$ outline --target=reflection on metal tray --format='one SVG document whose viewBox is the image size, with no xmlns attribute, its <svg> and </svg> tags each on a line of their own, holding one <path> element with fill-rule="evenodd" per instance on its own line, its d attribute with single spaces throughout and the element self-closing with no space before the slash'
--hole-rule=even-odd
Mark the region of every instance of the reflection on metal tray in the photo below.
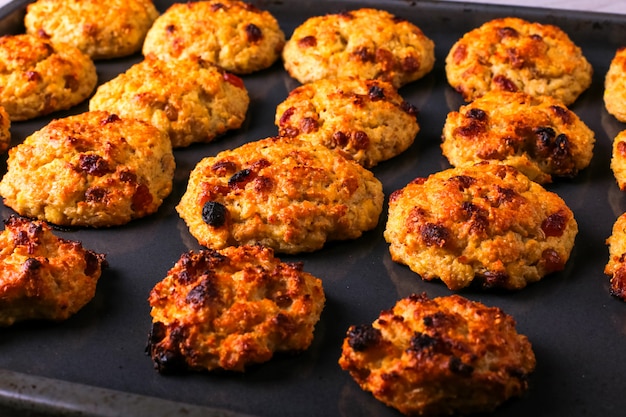
<svg viewBox="0 0 626 417">
<path fill-rule="evenodd" d="M 363 392 L 337 364 L 342 340 L 350 324 L 371 323 L 383 309 L 390 308 L 398 299 L 416 292 L 426 292 L 431 297 L 451 294 L 440 282 L 424 282 L 407 268 L 392 262 L 382 235 L 386 217 L 382 216 L 378 228 L 353 241 L 331 243 L 318 252 L 281 258 L 304 261 L 305 269 L 324 280 L 327 302 L 310 349 L 296 356 L 279 356 L 242 374 L 196 374 L 165 376 L 158 374 L 143 351 L 150 325 L 148 293 L 184 251 L 200 248 L 173 210 L 185 189 L 188 173 L 202 157 L 277 133 L 273 123 L 275 107 L 296 84 L 278 63 L 271 69 L 243 77 L 252 100 L 244 127 L 213 142 L 175 151 L 177 166 L 174 189 L 157 214 L 117 228 L 58 232 L 67 238 L 81 240 L 87 248 L 107 253 L 110 267 L 100 280 L 95 299 L 74 317 L 62 323 L 25 323 L 0 331 L 0 414 L 7 415 L 9 407 L 19 416 L 49 414 L 102 416 L 125 415 L 177 415 L 176 410 L 187 407 L 188 415 L 224 416 L 244 414 L 262 416 L 394 416 L 399 414 Z M 626 210 L 626 195 L 618 190 L 609 167 L 611 140 L 624 126 L 607 114 L 602 105 L 603 78 L 613 54 L 626 37 L 626 17 L 574 12 L 548 12 L 544 10 L 422 1 L 345 0 L 265 1 L 254 2 L 275 14 L 287 36 L 309 16 L 367 6 L 383 8 L 420 26 L 436 43 L 437 62 L 432 74 L 399 90 L 405 99 L 419 108 L 421 129 L 414 145 L 403 154 L 372 170 L 383 183 L 386 196 L 412 179 L 449 167 L 439 148 L 441 131 L 446 114 L 461 104 L 460 97 L 446 85 L 443 62 L 449 48 L 463 33 L 492 18 L 510 15 L 560 25 L 581 47 L 595 69 L 592 87 L 571 107 L 595 132 L 597 141 L 591 166 L 573 180 L 556 182 L 546 187 L 562 196 L 575 213 L 580 231 L 567 269 L 515 293 L 485 292 L 470 288 L 460 294 L 502 309 L 516 318 L 519 331 L 528 336 L 534 347 L 538 364 L 525 397 L 513 400 L 494 411 L 493 416 L 566 415 L 571 417 L 587 415 L 622 416 L 626 403 L 620 383 L 626 370 L 623 354 L 626 343 L 626 304 L 610 297 L 603 268 L 609 256 L 605 241 L 617 216 Z M 141 60 L 140 56 L 97 63 L 101 83 Z M 20 18 L 27 1 L 17 1 L 0 9 L 4 17 L 2 31 L 20 30 Z M 14 144 L 49 121 L 49 117 L 12 125 Z M 84 105 L 52 117 L 85 111 Z M 0 212 L 3 219 L 13 213 L 2 205 Z M 162 12 L 171 2 L 156 1 Z"/>
</svg>

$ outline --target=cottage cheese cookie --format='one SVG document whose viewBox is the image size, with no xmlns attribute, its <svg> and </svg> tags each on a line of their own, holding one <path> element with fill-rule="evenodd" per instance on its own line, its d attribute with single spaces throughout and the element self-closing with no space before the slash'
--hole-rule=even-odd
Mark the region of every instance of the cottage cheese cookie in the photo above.
<svg viewBox="0 0 626 417">
<path fill-rule="evenodd" d="M 159 371 L 166 372 L 185 370 L 215 370 L 244 371 L 248 365 L 269 361 L 275 352 L 294 352 L 306 350 L 313 340 L 314 329 L 326 302 L 321 280 L 303 271 L 302 264 L 280 262 L 271 249 L 257 246 L 226 247 L 219 251 L 209 250 L 185 253 L 162 281 L 156 284 L 149 297 L 153 322 L 147 349 Z"/>
<path fill-rule="evenodd" d="M 11 140 L 11 131 L 10 133 L 11 123 L 10 117 L 9 115 L 4 108 L 5 107 L 0 106 L 0 153 L 4 153 L 9 149 Z"/>
<path fill-rule="evenodd" d="M 619 187 L 621 191 L 626 191 L 626 130 L 625 130 L 618 133 L 614 139 L 612 145 L 612 157 L 610 166 Z"/>
<path fill-rule="evenodd" d="M 0 235 L 0 326 L 8 326 L 20 321 L 36 319 L 43 319 L 57 321 L 64 320 L 76 313 L 94 297 L 97 283 L 106 264 L 105 256 L 83 248 L 81 243 L 60 238 L 54 235 L 51 228 L 45 223 L 11 216 L 5 223 L 5 228 Z"/>
<path fill-rule="evenodd" d="M 382 208 L 383 198 L 382 185 L 371 172 L 327 148 L 294 138 L 266 138 L 231 150 L 224 151 L 213 157 L 208 157 L 199 162 L 191 173 L 187 189 L 177 207 L 178 212 L 200 244 L 216 250 L 232 245 L 260 243 L 282 253 L 308 252 L 320 249 L 327 240 L 340 240 L 356 238 L 377 225 Z"/>
<path fill-rule="evenodd" d="M 489 307 L 456 295 L 431 299 L 423 294 L 410 296 L 397 302 L 393 308 L 385 311 L 370 325 L 351 326 L 344 341 L 339 363 L 365 391 L 369 391 L 379 400 L 407 415 L 462 415 L 492 411 L 510 398 L 520 396 L 528 389 L 528 376 L 535 370 L 536 360 L 532 347 L 526 336 L 517 333 L 515 320 L 497 307 Z"/>
<path fill-rule="evenodd" d="M 311 17 L 295 29 L 285 46 L 283 53 L 284 66 L 291 76 L 302 83 L 306 83 L 321 79 L 352 76 L 370 79 L 380 79 L 391 83 L 397 88 L 422 77 L 431 71 L 435 63 L 434 43 L 416 26 L 408 21 L 396 17 L 386 11 L 366 8 L 341 13 Z"/>
<path fill-rule="evenodd" d="M 96 68 L 92 60 L 77 49 L 67 45 L 56 45 L 47 40 L 25 34 L 19 35 L 7 35 L 0 38 L 0 105 L 4 107 L 12 121 L 22 121 L 72 107 L 86 99 L 93 91 L 97 82 Z"/>
<path fill-rule="evenodd" d="M 24 216 L 36 218 L 60 225 L 101 227 L 119 225 L 155 212 L 171 190 L 175 165 L 169 138 L 153 126 L 134 119 L 121 119 L 116 115 L 103 112 L 89 112 L 52 121 L 43 128 L 25 139 L 23 143 L 9 150 L 8 169 L 0 184 L 0 192 L 5 204 Z"/>
<path fill-rule="evenodd" d="M 63 0 L 38 0 L 27 7 L 24 23 L 28 33 L 46 38 L 56 43 L 62 43 L 71 45 L 77 48 L 94 59 L 102 59 L 126 56 L 139 51 L 148 30 L 159 14 L 151 0 L 75 0 L 71 1 Z"/>
<path fill-rule="evenodd" d="M 614 296 L 626 301 L 626 212 L 618 217 L 613 226 L 611 236 L 605 241 L 609 247 L 609 260 L 604 269 L 604 273 L 611 277 L 610 282 L 610 293 Z"/>
<path fill-rule="evenodd" d="M 573 177 L 581 170 L 588 166 L 592 158 L 595 139 L 594 132 L 573 112 L 556 99 L 548 96 L 533 96 L 520 92 L 506 92 L 494 90 L 477 99 L 459 110 L 448 114 L 443 130 L 442 151 L 453 166 L 472 165 L 483 160 L 492 160 L 514 166 L 535 181 L 542 183 L 549 183 L 556 177 Z"/>
<path fill-rule="evenodd" d="M 573 43 L 566 33 L 556 26 L 529 22 L 518 18 L 509 17 L 492 20 L 467 33 L 453 45 L 446 59 L 446 71 L 448 82 L 469 102 L 491 90 L 513 91 L 523 91 L 532 95 L 550 95 L 560 100 L 566 105 L 572 104 L 591 84 L 593 69 L 578 46 Z"/>
<path fill-rule="evenodd" d="M 603 98 L 605 105 L 607 111 L 621 122 L 626 122 L 626 46 L 617 50 L 611 62 L 605 78 L 605 88 Z"/>
<path fill-rule="evenodd" d="M 416 107 L 405 102 L 392 85 L 384 81 L 352 78 L 320 80 L 298 87 L 291 92 L 286 100 L 277 107 L 275 122 L 279 129 L 279 135 L 299 138 L 337 150 L 368 168 L 401 153 L 410 146 L 419 130 Z"/>
<path fill-rule="evenodd" d="M 260 10 L 250 4 L 235 0 L 210 0 L 174 4 L 156 20 L 146 37 L 143 48 L 144 55 L 153 54 L 163 59 L 174 59 L 195 56 L 219 66 L 228 71 L 238 74 L 247 74 L 267 68 L 273 64 L 279 57 L 285 42 L 285 37 L 277 21 L 269 12 Z"/>
<path fill-rule="evenodd" d="M 390 195 L 388 220 L 384 234 L 393 260 L 406 265 L 426 280 L 441 279 L 451 290 L 459 290 L 476 281 L 486 288 L 520 289 L 552 272 L 563 270 L 573 247 L 578 228 L 572 212 L 559 196 L 546 190 L 511 166 L 484 162 L 473 166 L 450 169 L 433 174 L 426 178 L 418 178 Z"/>
<path fill-rule="evenodd" d="M 197 142 L 209 142 L 229 130 L 239 128 L 244 121 L 249 103 L 249 96 L 242 80 L 238 77 L 222 70 L 212 64 L 196 59 L 183 59 L 175 61 L 164 61 L 149 57 L 112 80 L 98 87 L 89 104 L 90 110 L 105 110 L 126 117 L 136 118 L 150 123 L 168 134 L 174 147 L 184 147 Z"/>
</svg>

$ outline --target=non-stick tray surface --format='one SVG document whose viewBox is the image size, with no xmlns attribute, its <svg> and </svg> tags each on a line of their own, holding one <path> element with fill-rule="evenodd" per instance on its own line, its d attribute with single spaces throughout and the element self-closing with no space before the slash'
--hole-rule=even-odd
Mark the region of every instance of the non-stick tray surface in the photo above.
<svg viewBox="0 0 626 417">
<path fill-rule="evenodd" d="M 395 416 L 399 414 L 363 392 L 337 364 L 342 340 L 350 324 L 371 323 L 380 313 L 408 294 L 426 292 L 431 298 L 452 293 L 440 282 L 424 282 L 407 268 L 392 262 L 382 234 L 386 220 L 386 206 L 377 228 L 356 240 L 329 244 L 316 253 L 280 257 L 287 261 L 303 261 L 305 270 L 322 278 L 328 300 L 309 350 L 296 356 L 279 356 L 242 374 L 206 373 L 164 376 L 157 373 L 144 351 L 150 324 L 148 293 L 184 251 L 200 248 L 174 209 L 185 189 L 189 171 L 205 156 L 278 133 L 273 123 L 275 108 L 297 84 L 278 63 L 270 69 L 243 78 L 252 98 L 245 126 L 210 143 L 175 151 L 177 165 L 174 189 L 157 214 L 121 227 L 107 229 L 60 231 L 63 237 L 82 241 L 86 247 L 107 254 L 110 265 L 99 282 L 95 299 L 76 315 L 63 323 L 25 323 L 0 330 L 0 415 L 36 413 L 50 412 L 65 415 L 173 415 L 173 407 L 187 407 L 187 415 L 326 416 Z M 420 26 L 435 41 L 437 62 L 432 74 L 399 90 L 405 99 L 419 108 L 421 129 L 413 146 L 405 153 L 372 169 L 383 183 L 386 197 L 413 179 L 450 167 L 440 151 L 440 135 L 446 114 L 462 105 L 460 96 L 447 86 L 443 61 L 450 47 L 462 34 L 492 18 L 512 15 L 535 21 L 558 24 L 580 45 L 596 71 L 591 88 L 571 107 L 595 132 L 597 141 L 591 165 L 572 180 L 558 181 L 545 187 L 559 194 L 573 210 L 580 229 L 567 269 L 515 293 L 469 289 L 459 294 L 491 306 L 499 306 L 517 320 L 518 330 L 530 338 L 538 360 L 528 393 L 501 406 L 493 416 L 623 416 L 626 405 L 623 383 L 626 370 L 626 303 L 609 296 L 608 279 L 602 272 L 609 255 L 605 241 L 617 216 L 626 210 L 626 194 L 619 191 L 609 167 L 612 138 L 625 127 L 605 112 L 602 101 L 604 75 L 615 52 L 626 39 L 626 16 L 420 1 L 285 0 L 253 2 L 275 14 L 287 36 L 307 17 L 368 6 L 385 9 Z M 141 59 L 140 55 L 98 63 L 100 82 L 105 82 Z M 17 2 L 3 8 L 3 30 L 21 30 L 19 22 L 27 1 Z M 45 118 L 12 124 L 14 145 L 51 119 Z M 86 104 L 52 118 L 86 111 Z M 0 204 L 0 215 L 4 220 L 13 212 Z M 155 1 L 162 12 L 171 2 Z M 0 171 L 6 170 L 6 155 L 1 161 Z"/>
</svg>

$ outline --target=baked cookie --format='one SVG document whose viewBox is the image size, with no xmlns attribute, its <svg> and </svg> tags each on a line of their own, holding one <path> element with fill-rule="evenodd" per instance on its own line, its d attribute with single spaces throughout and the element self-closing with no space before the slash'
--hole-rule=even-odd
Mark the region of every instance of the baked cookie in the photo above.
<svg viewBox="0 0 626 417">
<path fill-rule="evenodd" d="M 372 167 L 405 151 L 413 142 L 419 130 L 417 119 L 417 108 L 407 103 L 390 83 L 378 80 L 351 78 L 323 79 L 300 86 L 291 91 L 287 99 L 278 105 L 274 122 L 279 127 L 279 135 L 295 137 L 337 150 L 367 168 Z"/>
<path fill-rule="evenodd" d="M 549 183 L 556 177 L 574 177 L 581 170 L 588 166 L 592 158 L 595 141 L 595 134 L 578 116 L 559 101 L 549 96 L 532 96 L 522 92 L 509 92 L 494 90 L 455 111 L 448 114 L 443 130 L 441 147 L 444 154 L 453 166 L 472 165 L 483 160 L 492 160 L 514 166 L 531 179 L 540 183 Z"/>
<path fill-rule="evenodd" d="M 621 122 L 626 122 L 626 47 L 622 47 L 616 51 L 605 77 L 605 86 L 603 98 L 605 105 L 607 111 Z"/>
<path fill-rule="evenodd" d="M 626 129 L 617 134 L 612 143 L 612 156 L 610 166 L 619 187 L 621 191 L 626 191 Z"/>
<path fill-rule="evenodd" d="M 626 301 L 626 212 L 618 217 L 613 226 L 611 236 L 605 241 L 609 248 L 609 259 L 603 272 L 610 277 L 610 294 L 625 301 Z"/>
<path fill-rule="evenodd" d="M 99 227 L 120 225 L 155 212 L 171 191 L 175 166 L 171 145 L 168 136 L 149 124 L 133 119 L 124 119 L 106 112 L 94 111 L 54 120 L 28 137 L 20 144 L 10 149 L 7 165 L 7 172 L 0 182 L 0 194 L 4 199 L 4 203 L 21 215 L 47 221 L 58 225 Z"/>
<path fill-rule="evenodd" d="M 282 137 L 255 141 L 201 160 L 191 172 L 187 189 L 176 209 L 200 244 L 213 249 L 220 249 L 228 246 L 260 243 L 282 253 L 310 252 L 322 248 L 326 241 L 359 238 L 362 233 L 375 227 L 382 211 L 383 197 L 382 185 L 372 173 L 355 162 L 344 158 L 338 153 L 327 148 L 294 138 Z"/>
<path fill-rule="evenodd" d="M 49 114 L 55 111 L 68 109 L 87 99 L 94 89 L 97 82 L 96 68 L 91 58 L 75 48 L 67 45 L 56 45 L 45 39 L 25 34 L 7 35 L 0 37 L 0 105 L 4 107 L 12 121 L 21 121 Z"/>
<path fill-rule="evenodd" d="M 519 18 L 507 17 L 492 20 L 467 33 L 453 45 L 447 56 L 445 69 L 449 84 L 461 94 L 466 101 L 471 101 L 492 90 L 513 91 L 522 91 L 532 95 L 549 95 L 561 100 L 566 106 L 571 104 L 591 85 L 593 69 L 582 53 L 581 49 L 558 26 L 530 22 Z"/>
<path fill-rule="evenodd" d="M 45 223 L 11 216 L 5 223 L 5 228 L 0 234 L 0 326 L 8 326 L 20 321 L 41 319 L 57 321 L 64 320 L 75 314 L 94 297 L 97 283 L 101 275 L 102 270 L 107 264 L 105 255 L 96 253 L 83 247 L 80 242 L 60 238 L 54 235 L 51 228 Z"/>
<path fill-rule="evenodd" d="M 344 340 L 339 365 L 348 371 L 361 388 L 372 393 L 375 398 L 409 416 L 465 415 L 492 411 L 510 398 L 522 396 L 528 387 L 528 377 L 535 369 L 536 359 L 528 338 L 517 332 L 515 320 L 499 308 L 486 306 L 457 295 L 430 299 L 424 294 L 413 295 L 398 301 L 392 309 L 386 310 L 370 325 L 355 325 L 350 327 Z"/>
<path fill-rule="evenodd" d="M 148 122 L 168 134 L 174 148 L 183 147 L 199 142 L 209 142 L 229 130 L 240 128 L 245 118 L 249 103 L 249 96 L 242 80 L 238 77 L 222 70 L 212 64 L 194 58 L 168 61 L 148 57 L 143 61 L 134 65 L 124 73 L 98 87 L 89 104 L 90 110 L 104 110 L 117 114 L 122 117 L 132 117 Z"/>
<path fill-rule="evenodd" d="M 417 26 L 386 11 L 368 8 L 362 8 L 342 13 L 311 17 L 296 28 L 285 46 L 282 54 L 285 68 L 291 76 L 303 84 L 321 79 L 351 76 L 369 79 L 380 79 L 391 83 L 397 88 L 423 77 L 432 70 L 435 61 L 434 44 Z"/>
<path fill-rule="evenodd" d="M 146 56 L 152 54 L 162 59 L 175 59 L 196 56 L 204 60 L 215 64 L 230 72 L 237 74 L 247 74 L 270 67 L 279 57 L 285 42 L 285 37 L 277 21 L 271 13 L 261 10 L 250 4 L 236 0 L 211 0 L 172 4 L 156 21 L 147 34 L 143 47 L 143 52 Z"/>
<path fill-rule="evenodd" d="M 313 340 L 315 326 L 326 302 L 321 280 L 304 271 L 302 263 L 282 263 L 270 249 L 259 246 L 242 246 L 185 253 L 168 273 L 165 279 L 155 285 L 149 296 L 152 322 L 147 351 L 153 359 L 156 369 L 162 372 L 189 370 L 212 370 L 244 371 L 248 366 L 268 361 L 277 352 L 296 352 L 306 350 Z"/>
<path fill-rule="evenodd" d="M 62 43 L 74 46 L 93 59 L 105 59 L 126 56 L 140 51 L 146 34 L 148 30 L 159 15 L 158 11 L 151 0 L 75 0 L 71 1 L 63 0 L 38 0 L 27 6 L 24 22 L 27 33 L 49 39 L 55 43 Z"/>
<path fill-rule="evenodd" d="M 4 153 L 9 149 L 11 140 L 11 131 L 10 133 L 11 123 L 10 117 L 4 108 L 0 104 L 0 153 Z"/>
<path fill-rule="evenodd" d="M 512 167 L 484 161 L 474 166 L 449 169 L 433 174 L 426 178 L 417 178 L 403 188 L 392 193 L 389 199 L 389 215 L 384 233 L 393 261 L 406 265 L 425 280 L 441 279 L 451 290 L 458 290 L 468 286 L 474 281 L 486 288 L 520 289 L 552 272 L 563 270 L 573 247 L 578 228 L 572 212 L 558 195 L 548 191 Z"/>
</svg>

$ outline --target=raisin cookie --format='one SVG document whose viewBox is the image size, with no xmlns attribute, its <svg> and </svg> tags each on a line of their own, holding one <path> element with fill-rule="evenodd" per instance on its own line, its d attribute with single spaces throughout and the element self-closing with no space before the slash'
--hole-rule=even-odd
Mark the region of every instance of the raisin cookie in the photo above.
<svg viewBox="0 0 626 417">
<path fill-rule="evenodd" d="M 11 122 L 10 117 L 4 108 L 5 107 L 0 106 L 0 154 L 5 152 L 9 149 L 11 142 L 11 132 L 10 130 L 11 126 Z"/>
<path fill-rule="evenodd" d="M 609 248 L 609 259 L 603 272 L 610 277 L 610 294 L 625 301 L 626 301 L 626 212 L 618 217 L 613 226 L 611 235 L 606 241 Z"/>
<path fill-rule="evenodd" d="M 291 76 L 303 84 L 321 79 L 352 76 L 370 79 L 380 79 L 391 83 L 397 88 L 423 77 L 432 70 L 435 63 L 434 42 L 429 38 L 416 26 L 407 20 L 401 19 L 384 10 L 363 8 L 341 13 L 311 17 L 296 28 L 287 42 L 283 51 L 284 66 Z"/>
<path fill-rule="evenodd" d="M 375 398 L 407 415 L 415 416 L 456 415 L 490 412 L 512 397 L 520 397 L 528 388 L 528 377 L 535 369 L 536 359 L 528 338 L 517 332 L 515 320 L 497 307 L 488 307 L 480 303 L 455 295 L 430 299 L 425 294 L 413 295 L 397 301 L 393 308 L 383 311 L 371 325 L 355 325 L 350 327 L 344 340 L 339 365 L 348 371 L 361 388 L 372 393 Z"/>
<path fill-rule="evenodd" d="M 249 96 L 244 84 L 240 78 L 206 62 L 194 58 L 168 61 L 148 57 L 141 62 L 134 65 L 124 73 L 98 87 L 89 104 L 90 110 L 104 110 L 117 114 L 122 117 L 131 117 L 146 121 L 168 134 L 174 148 L 184 147 L 196 142 L 209 142 L 229 130 L 239 128 L 245 119 L 249 103 Z"/>
<path fill-rule="evenodd" d="M 322 248 L 326 241 L 353 239 L 376 226 L 382 210 L 383 198 L 382 184 L 369 170 L 325 147 L 295 138 L 279 137 L 255 141 L 201 160 L 191 172 L 187 189 L 176 209 L 191 233 L 201 245 L 214 249 L 235 245 L 260 243 L 282 253 L 310 252 Z"/>
<path fill-rule="evenodd" d="M 563 270 L 573 248 L 578 226 L 570 209 L 558 195 L 548 191 L 511 166 L 484 162 L 473 166 L 449 169 L 433 174 L 426 178 L 417 178 L 403 188 L 392 193 L 389 200 L 389 216 L 384 234 L 393 260 L 406 265 L 425 280 L 441 279 L 451 290 L 458 290 L 468 286 L 474 281 L 486 288 L 520 289 L 552 272 Z"/>
<path fill-rule="evenodd" d="M 76 48 L 66 45 L 57 45 L 45 39 L 26 34 L 8 35 L 0 37 L 0 103 L 9 115 L 12 121 L 22 121 L 49 114 L 56 111 L 69 109 L 87 99 L 96 87 L 97 79 L 96 68 L 91 58 Z"/>
<path fill-rule="evenodd" d="M 143 52 L 146 56 L 152 54 L 162 59 L 175 59 L 195 56 L 217 65 L 230 72 L 237 74 L 249 74 L 269 67 L 279 58 L 285 42 L 285 36 L 273 15 L 250 4 L 236 0 L 210 0 L 173 4 L 157 19 L 147 35 L 143 47 Z"/>
<path fill-rule="evenodd" d="M 607 111 L 621 122 L 626 122 L 626 47 L 622 47 L 616 51 L 605 77 L 605 86 L 603 98 L 605 105 Z"/>
<path fill-rule="evenodd" d="M 217 370 L 244 371 L 248 366 L 268 361 L 277 352 L 296 352 L 306 350 L 313 340 L 315 326 L 326 302 L 321 280 L 304 271 L 302 263 L 282 263 L 270 249 L 259 246 L 241 246 L 214 250 L 185 253 L 168 273 L 165 279 L 155 285 L 149 297 L 153 322 L 147 350 L 159 372 Z"/>
<path fill-rule="evenodd" d="M 442 152 L 453 166 L 472 165 L 483 160 L 492 160 L 514 166 L 533 180 L 540 183 L 549 183 L 556 177 L 574 177 L 581 170 L 587 167 L 592 159 L 595 140 L 595 134 L 577 115 L 556 99 L 549 96 L 532 96 L 522 92 L 507 92 L 494 90 L 455 111 L 448 114 L 443 130 Z"/>
<path fill-rule="evenodd" d="M 4 203 L 21 215 L 47 221 L 58 225 L 99 227 L 120 225 L 155 212 L 172 189 L 175 164 L 170 141 L 166 134 L 147 123 L 134 119 L 123 119 L 112 113 L 94 111 L 54 120 L 28 137 L 20 144 L 9 150 L 7 172 L 0 182 L 0 194 L 4 199 Z"/>
<path fill-rule="evenodd" d="M 449 84 L 461 94 L 466 101 L 471 101 L 492 90 L 513 91 L 522 91 L 532 95 L 549 95 L 561 100 L 566 106 L 571 104 L 591 85 L 593 69 L 578 46 L 573 42 L 563 30 L 556 26 L 531 22 L 519 18 L 507 17 L 492 20 L 467 33 L 452 46 L 446 58 L 445 70 Z"/>
<path fill-rule="evenodd" d="M 80 310 L 95 296 L 96 286 L 103 269 L 107 264 L 105 255 L 96 253 L 83 247 L 80 242 L 60 238 L 54 235 L 51 228 L 45 223 L 12 216 L 5 223 L 5 228 L 0 235 L 0 326 L 8 326 L 24 320 L 45 320 L 60 321 L 68 318 Z"/>
<path fill-rule="evenodd" d="M 612 143 L 612 156 L 610 166 L 619 187 L 621 191 L 626 191 L 626 129 L 617 134 Z"/>
</svg>

